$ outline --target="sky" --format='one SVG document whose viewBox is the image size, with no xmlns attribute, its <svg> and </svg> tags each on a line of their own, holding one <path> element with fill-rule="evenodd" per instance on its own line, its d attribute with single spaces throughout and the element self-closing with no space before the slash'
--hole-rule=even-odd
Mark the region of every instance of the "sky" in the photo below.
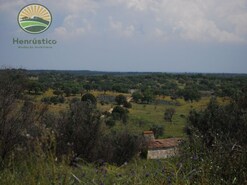
<svg viewBox="0 0 247 185">
<path fill-rule="evenodd" d="M 247 0 L 122 0 L 39 0 L 0 0 L 0 64 L 1 68 L 8 67 L 31 69 L 81 70 L 149 72 L 193 72 L 216 73 L 247 73 Z M 17 23 L 17 17 L 22 7 L 32 3 L 39 3 L 48 8 L 52 14 L 52 23 L 49 29 L 40 34 L 30 34 L 23 31 Z M 27 49 L 19 48 L 13 42 L 13 38 L 24 39 L 40 39 L 47 38 L 58 42 L 51 48 Z"/>
</svg>

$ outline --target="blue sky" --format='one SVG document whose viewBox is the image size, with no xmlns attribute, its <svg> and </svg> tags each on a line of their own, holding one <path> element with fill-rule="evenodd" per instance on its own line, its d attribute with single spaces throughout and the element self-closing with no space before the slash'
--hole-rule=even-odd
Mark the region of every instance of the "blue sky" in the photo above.
<svg viewBox="0 0 247 185">
<path fill-rule="evenodd" d="M 241 0 L 128 0 L 48 0 L 37 1 L 27 0 L 0 0 L 0 66 L 5 67 L 20 67 L 30 69 L 52 69 L 114 71 L 131 71 L 176 72 L 247 73 L 247 0 Z M 17 16 L 22 7 L 31 3 L 39 3 L 44 5 L 52 12 L 53 20 L 51 27 L 46 31 L 40 34 L 34 35 L 26 33 L 19 28 L 17 21 Z M 20 49 L 12 43 L 13 38 L 26 39 L 40 39 L 44 38 L 55 39 L 59 42 L 51 49 Z"/>
</svg>

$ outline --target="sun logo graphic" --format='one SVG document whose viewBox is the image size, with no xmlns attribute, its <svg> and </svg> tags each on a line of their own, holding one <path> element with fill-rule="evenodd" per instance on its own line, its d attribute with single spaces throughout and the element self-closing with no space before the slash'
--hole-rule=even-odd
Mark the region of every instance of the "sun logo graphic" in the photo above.
<svg viewBox="0 0 247 185">
<path fill-rule="evenodd" d="M 31 4 L 26 6 L 19 12 L 18 17 L 18 22 L 20 27 L 26 32 L 33 34 L 37 34 L 41 33 L 45 31 L 50 27 L 52 20 L 52 16 L 50 12 L 45 6 L 38 4 Z"/>
</svg>

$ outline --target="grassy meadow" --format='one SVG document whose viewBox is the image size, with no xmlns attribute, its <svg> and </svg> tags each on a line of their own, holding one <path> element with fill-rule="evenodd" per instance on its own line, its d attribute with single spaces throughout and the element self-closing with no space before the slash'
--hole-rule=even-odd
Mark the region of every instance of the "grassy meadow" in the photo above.
<svg viewBox="0 0 247 185">
<path fill-rule="evenodd" d="M 132 132 L 140 134 L 145 130 L 149 130 L 152 125 L 159 125 L 164 126 L 164 135 L 160 138 L 181 137 L 185 137 L 184 130 L 185 125 L 187 120 L 187 117 L 190 111 L 194 109 L 198 110 L 202 110 L 206 107 L 210 100 L 210 97 L 203 97 L 200 101 L 187 102 L 182 99 L 175 100 L 180 104 L 179 106 L 171 105 L 164 105 L 152 103 L 150 104 L 139 104 L 132 102 L 132 108 L 129 109 L 129 119 L 127 127 Z M 58 113 L 65 110 L 69 108 L 69 103 L 71 99 L 76 98 L 80 99 L 81 97 L 79 94 L 71 97 L 67 97 L 65 103 L 59 104 L 54 105 L 54 104 L 49 105 L 49 109 L 51 112 Z M 172 122 L 164 121 L 164 113 L 166 109 L 173 107 L 176 111 L 173 117 Z M 97 105 L 98 109 L 103 112 L 108 111 L 116 105 L 115 103 L 111 103 L 102 105 L 98 101 Z M 116 97 L 119 93 L 109 91 L 105 92 L 97 91 L 89 91 L 96 97 L 102 94 Z M 43 97 L 49 97 L 53 96 L 53 91 L 54 90 L 50 89 L 43 94 L 34 97 L 37 102 L 40 102 Z M 164 97 L 155 97 L 158 99 L 164 100 L 172 102 L 174 101 L 169 96 Z M 218 100 L 222 105 L 230 101 L 224 100 L 224 98 L 218 98 Z M 122 129 L 123 126 L 120 123 L 116 125 L 116 128 Z M 120 93 L 127 97 L 131 97 L 132 94 Z"/>
</svg>

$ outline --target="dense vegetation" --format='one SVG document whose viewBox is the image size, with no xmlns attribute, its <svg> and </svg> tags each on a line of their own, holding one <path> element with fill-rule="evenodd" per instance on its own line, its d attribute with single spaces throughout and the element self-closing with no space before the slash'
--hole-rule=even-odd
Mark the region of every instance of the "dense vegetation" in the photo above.
<svg viewBox="0 0 247 185">
<path fill-rule="evenodd" d="M 182 173 L 191 171 L 190 175 L 191 181 L 195 184 L 205 183 L 224 184 L 247 184 L 247 102 L 246 89 L 241 96 L 239 95 L 231 100 L 231 103 L 225 106 L 221 106 L 217 103 L 216 99 L 212 99 L 206 109 L 200 112 L 194 111 L 190 113 L 188 126 L 185 128 L 189 139 L 183 150 L 183 156 L 180 156 L 185 168 L 181 168 Z"/>
<path fill-rule="evenodd" d="M 131 90 L 136 90 L 136 100 L 147 102 L 152 101 L 155 95 L 170 96 L 174 98 L 183 97 L 187 100 L 198 100 L 203 95 L 214 95 L 222 97 L 231 96 L 240 91 L 243 86 L 246 86 L 246 75 L 200 74 L 178 74 L 156 73 L 146 73 L 142 74 L 134 73 L 132 75 L 117 73 L 103 73 L 103 75 L 95 75 L 91 72 L 89 76 L 83 75 L 86 72 L 76 72 L 78 73 L 66 72 L 44 71 L 39 73 L 32 71 L 28 71 L 28 75 L 30 79 L 27 86 L 27 90 L 31 93 L 39 94 L 45 91 L 49 88 L 53 89 L 56 95 L 64 94 L 66 96 L 74 95 L 80 93 L 84 93 L 84 91 L 96 90 L 103 91 L 113 91 L 121 93 L 127 93 Z"/>
<path fill-rule="evenodd" d="M 246 97 L 247 79 L 245 75 L 182 74 L 145 73 L 141 74 L 135 73 L 104 73 L 44 71 L 33 71 L 5 69 L 0 71 L 0 184 L 161 184 L 246 184 L 247 174 L 247 134 L 247 101 Z M 141 134 L 144 130 L 153 130 L 156 138 L 173 137 L 184 137 L 184 142 L 180 148 L 180 156 L 165 160 L 149 161 L 141 158 L 140 152 L 147 150 Z"/>
</svg>

